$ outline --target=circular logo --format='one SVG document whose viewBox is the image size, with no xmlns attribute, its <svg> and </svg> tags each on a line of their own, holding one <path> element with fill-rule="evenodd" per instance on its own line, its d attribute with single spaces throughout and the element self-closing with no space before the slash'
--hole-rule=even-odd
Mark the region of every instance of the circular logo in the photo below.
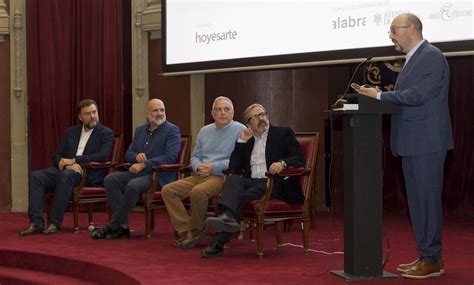
<svg viewBox="0 0 474 285">
<path fill-rule="evenodd" d="M 454 19 L 455 14 L 455 10 L 452 3 L 444 3 L 440 11 L 441 15 L 441 18 L 445 21 L 450 21 Z"/>
</svg>

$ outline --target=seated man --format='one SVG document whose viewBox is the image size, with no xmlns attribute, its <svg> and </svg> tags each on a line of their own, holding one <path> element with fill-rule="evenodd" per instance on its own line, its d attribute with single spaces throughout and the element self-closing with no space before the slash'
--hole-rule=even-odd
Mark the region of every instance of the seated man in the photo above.
<svg viewBox="0 0 474 285">
<path fill-rule="evenodd" d="M 199 131 L 191 160 L 192 168 L 194 173 L 190 176 L 167 185 L 162 189 L 162 196 L 175 231 L 177 234 L 175 243 L 177 247 L 187 248 L 191 248 L 195 246 L 204 238 L 205 234 L 203 230 L 206 211 L 208 207 L 208 200 L 221 192 L 224 183 L 222 170 L 228 168 L 230 155 L 239 136 L 241 131 L 245 126 L 232 120 L 234 112 L 231 100 L 225 97 L 221 96 L 214 100 L 211 113 L 215 122 L 205 126 Z M 190 196 L 191 206 L 190 216 L 189 216 L 183 204 L 182 200 Z"/>
<path fill-rule="evenodd" d="M 58 148 L 53 156 L 53 167 L 41 170 L 35 171 L 30 175 L 29 182 L 29 202 L 28 213 L 30 221 L 30 225 L 27 230 L 20 232 L 20 236 L 28 236 L 41 233 L 46 234 L 53 234 L 59 232 L 63 221 L 63 217 L 74 188 L 80 183 L 82 172 L 81 164 L 92 162 L 106 162 L 109 158 L 111 152 L 114 135 L 112 130 L 104 126 L 99 123 L 99 115 L 97 109 L 97 105 L 93 100 L 87 99 L 78 103 L 77 110 L 78 118 L 83 123 L 78 125 L 67 128 L 64 133 Z M 43 217 L 44 196 L 45 192 L 54 192 L 54 199 L 51 211 L 51 223 L 47 229 L 44 229 L 45 225 Z M 98 169 L 89 169 L 87 175 L 87 186 L 101 185 L 105 174 L 104 170 Z"/>
<path fill-rule="evenodd" d="M 158 99 L 151 99 L 148 103 L 148 111 L 147 120 L 148 122 L 136 128 L 134 138 L 125 155 L 125 160 L 132 165 L 127 171 L 117 172 L 107 175 L 104 181 L 109 206 L 113 214 L 111 220 L 107 226 L 94 230 L 91 235 L 93 239 L 116 239 L 126 237 L 130 237 L 130 231 L 128 227 L 128 214 L 135 206 L 142 194 L 148 190 L 151 186 L 152 178 L 152 167 L 162 164 L 176 163 L 177 154 L 180 148 L 180 132 L 178 127 L 166 120 L 165 107 L 163 102 Z M 160 189 L 168 183 L 176 180 L 176 173 L 172 172 L 165 172 L 160 174 L 158 188 Z"/>
<path fill-rule="evenodd" d="M 304 166 L 305 162 L 300 146 L 291 128 L 270 126 L 266 110 L 259 104 L 253 104 L 244 111 L 244 118 L 247 123 L 248 127 L 242 131 L 230 158 L 229 169 L 231 173 L 244 173 L 243 177 L 238 175 L 229 175 L 225 182 L 222 195 L 219 201 L 220 216 L 207 218 L 205 224 L 207 228 L 218 233 L 208 247 L 201 251 L 201 257 L 208 258 L 223 255 L 224 244 L 230 240 L 232 233 L 240 230 L 239 222 L 243 209 L 248 202 L 259 199 L 263 196 L 267 185 L 266 171 L 272 174 L 279 173 L 284 169 Z M 302 204 L 304 199 L 298 178 L 294 177 L 276 178 L 271 198 L 285 201 L 289 203 Z"/>
</svg>

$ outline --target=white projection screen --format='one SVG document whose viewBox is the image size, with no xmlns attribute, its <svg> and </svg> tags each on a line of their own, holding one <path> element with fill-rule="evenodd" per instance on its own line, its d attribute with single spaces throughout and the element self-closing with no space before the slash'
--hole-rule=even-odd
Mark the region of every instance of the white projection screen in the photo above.
<svg viewBox="0 0 474 285">
<path fill-rule="evenodd" d="M 418 15 L 423 23 L 423 37 L 440 48 L 448 55 L 461 55 L 474 54 L 473 16 L 472 12 L 474 0 L 466 1 L 393 1 L 389 0 L 346 2 L 348 1 L 291 0 L 162 0 L 163 74 L 173 74 L 271 68 L 343 63 L 361 61 L 368 57 L 378 60 L 391 58 L 402 55 L 394 51 L 388 32 L 391 22 L 397 15 L 408 12 Z"/>
</svg>

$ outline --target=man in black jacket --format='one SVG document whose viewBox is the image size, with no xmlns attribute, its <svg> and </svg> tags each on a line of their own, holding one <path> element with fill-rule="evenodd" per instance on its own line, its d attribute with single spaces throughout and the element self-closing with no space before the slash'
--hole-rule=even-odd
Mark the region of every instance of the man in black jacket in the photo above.
<svg viewBox="0 0 474 285">
<path fill-rule="evenodd" d="M 53 234 L 59 232 L 67 205 L 75 186 L 79 184 L 83 171 L 80 164 L 92 162 L 106 162 L 109 158 L 111 152 L 114 135 L 113 131 L 99 123 L 99 117 L 97 109 L 97 105 L 93 100 L 85 99 L 79 103 L 77 108 L 78 118 L 83 123 L 66 129 L 62 138 L 60 144 L 53 157 L 53 167 L 41 170 L 35 171 L 30 175 L 29 182 L 29 204 L 28 213 L 30 222 L 30 226 L 24 231 L 20 232 L 20 236 L 28 236 L 42 233 L 45 234 Z M 45 230 L 45 223 L 43 217 L 43 210 L 44 196 L 45 192 L 54 192 L 54 198 L 51 215 L 51 224 Z M 106 173 L 101 169 L 89 169 L 87 175 L 87 179 L 86 184 L 92 186 L 101 184 Z"/>
<path fill-rule="evenodd" d="M 227 177 L 219 204 L 220 216 L 207 218 L 205 223 L 207 228 L 218 233 L 209 246 L 201 252 L 201 257 L 208 258 L 223 255 L 223 245 L 230 240 L 232 233 L 240 230 L 240 217 L 243 209 L 248 202 L 259 199 L 263 196 L 267 183 L 265 173 L 276 174 L 287 168 L 302 167 L 306 163 L 293 131 L 289 128 L 271 126 L 265 108 L 259 104 L 253 104 L 244 111 L 244 119 L 248 127 L 242 131 L 230 159 L 229 168 L 231 175 Z M 302 204 L 304 199 L 298 179 L 294 177 L 278 177 L 275 182 L 271 198 L 294 204 Z M 243 172 L 243 176 L 233 174 Z"/>
</svg>

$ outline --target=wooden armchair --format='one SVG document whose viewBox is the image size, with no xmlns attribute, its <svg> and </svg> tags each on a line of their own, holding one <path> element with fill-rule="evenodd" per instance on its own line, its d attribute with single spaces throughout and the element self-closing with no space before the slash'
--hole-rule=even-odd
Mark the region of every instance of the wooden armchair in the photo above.
<svg viewBox="0 0 474 285">
<path fill-rule="evenodd" d="M 75 234 L 79 231 L 79 213 L 81 205 L 87 205 L 88 209 L 88 224 L 93 226 L 93 206 L 95 205 L 106 204 L 107 198 L 105 189 L 102 185 L 96 186 L 86 186 L 87 176 L 88 169 L 105 169 L 107 175 L 112 171 L 114 166 L 123 160 L 123 135 L 115 135 L 109 160 L 105 163 L 93 162 L 81 165 L 83 172 L 80 183 L 76 186 L 69 202 L 71 206 L 73 214 L 73 225 Z M 46 197 L 47 203 L 46 209 L 48 222 L 49 220 L 50 208 L 51 202 L 54 196 L 54 193 L 49 193 Z"/>
<path fill-rule="evenodd" d="M 294 219 L 301 219 L 303 236 L 303 246 L 306 253 L 309 248 L 309 242 L 308 238 L 310 225 L 310 211 L 316 173 L 316 168 L 319 140 L 319 133 L 301 133 L 296 135 L 306 161 L 305 167 L 285 170 L 278 174 L 280 176 L 296 176 L 300 177 L 301 187 L 305 198 L 303 205 L 294 205 L 278 200 L 274 200 L 270 199 L 273 187 L 274 178 L 278 175 L 268 175 L 268 180 L 267 189 L 263 197 L 259 200 L 252 201 L 245 206 L 243 213 L 242 218 L 251 221 L 251 230 L 256 223 L 257 231 L 257 253 L 259 257 L 263 257 L 263 232 L 265 222 L 275 222 L 276 228 L 276 237 L 278 246 L 282 245 L 281 238 L 281 234 L 284 221 Z"/>
<path fill-rule="evenodd" d="M 164 164 L 153 167 L 152 186 L 148 191 L 144 193 L 142 197 L 137 203 L 137 207 L 143 209 L 145 216 L 146 234 L 146 238 L 151 238 L 154 228 L 154 217 L 155 209 L 164 208 L 165 205 L 160 192 L 157 188 L 160 172 L 170 171 L 177 172 L 177 179 L 182 178 L 183 174 L 182 170 L 189 166 L 192 139 L 192 135 L 181 135 L 180 148 L 175 164 Z"/>
</svg>

